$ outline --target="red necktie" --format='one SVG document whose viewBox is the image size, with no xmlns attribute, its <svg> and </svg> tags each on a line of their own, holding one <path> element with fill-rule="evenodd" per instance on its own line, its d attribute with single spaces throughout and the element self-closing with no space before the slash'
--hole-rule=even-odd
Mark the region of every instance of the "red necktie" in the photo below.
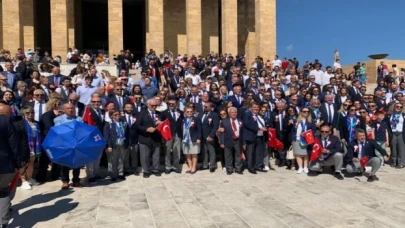
<svg viewBox="0 0 405 228">
<path fill-rule="evenodd" d="M 233 134 L 233 136 L 232 136 L 235 141 L 236 137 L 237 139 L 236 134 L 235 132 L 237 131 L 237 127 L 235 121 L 233 120 L 231 120 L 232 124 Z"/>
<path fill-rule="evenodd" d="M 58 86 L 59 84 L 59 78 L 55 76 L 55 81 L 54 82 L 55 86 Z"/>
</svg>

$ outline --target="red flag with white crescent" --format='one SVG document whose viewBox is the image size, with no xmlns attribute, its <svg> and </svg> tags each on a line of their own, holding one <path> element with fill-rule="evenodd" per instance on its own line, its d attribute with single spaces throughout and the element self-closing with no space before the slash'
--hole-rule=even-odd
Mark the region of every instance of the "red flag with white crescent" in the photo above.
<svg viewBox="0 0 405 228">
<path fill-rule="evenodd" d="M 317 160 L 322 153 L 323 147 L 322 149 L 322 145 L 319 141 L 318 138 L 315 137 L 314 140 L 314 142 L 311 155 L 310 160 L 311 161 L 313 162 Z"/>
<path fill-rule="evenodd" d="M 275 147 L 277 143 L 276 133 L 276 129 L 272 128 L 268 128 L 268 146 L 271 147 Z"/>
<path fill-rule="evenodd" d="M 96 124 L 92 117 L 91 118 L 91 113 L 89 105 L 88 107 L 87 105 L 83 114 L 83 122 L 89 125 L 93 126 L 97 125 Z"/>
<path fill-rule="evenodd" d="M 168 141 L 172 140 L 172 136 L 170 127 L 170 123 L 168 119 L 167 119 L 156 128 L 161 134 L 163 138 L 167 141 Z"/>
</svg>

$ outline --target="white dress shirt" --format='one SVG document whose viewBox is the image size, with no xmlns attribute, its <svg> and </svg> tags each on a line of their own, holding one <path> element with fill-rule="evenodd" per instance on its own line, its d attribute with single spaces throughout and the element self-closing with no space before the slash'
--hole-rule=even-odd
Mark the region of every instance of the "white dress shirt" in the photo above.
<svg viewBox="0 0 405 228">
<path fill-rule="evenodd" d="M 39 103 L 36 99 L 34 106 L 34 110 L 35 114 L 34 119 L 35 121 L 39 121 L 41 116 L 39 115 L 40 113 L 40 101 Z M 42 101 L 41 104 L 42 102 L 42 113 L 43 115 L 46 111 L 46 103 Z"/>
</svg>

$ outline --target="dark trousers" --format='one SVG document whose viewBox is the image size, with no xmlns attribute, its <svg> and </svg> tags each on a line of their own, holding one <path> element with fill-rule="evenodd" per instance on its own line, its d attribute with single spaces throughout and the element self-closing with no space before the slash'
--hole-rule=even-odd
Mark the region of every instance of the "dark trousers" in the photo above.
<svg viewBox="0 0 405 228">
<path fill-rule="evenodd" d="M 62 165 L 61 170 L 62 168 L 61 177 L 62 182 L 67 182 L 68 184 L 70 180 L 69 177 L 69 172 L 70 168 Z M 73 175 L 72 182 L 75 183 L 79 182 L 80 180 L 79 176 L 80 174 L 80 168 L 76 168 L 78 169 L 73 169 Z"/>
<path fill-rule="evenodd" d="M 35 179 L 39 182 L 43 182 L 47 181 L 47 172 L 48 166 L 51 162 L 48 156 L 45 151 L 43 151 L 40 156 L 39 159 L 39 164 L 37 173 Z M 57 180 L 60 176 L 60 169 L 61 171 L 60 165 L 54 164 L 53 162 L 51 172 L 51 179 L 53 180 Z"/>
<path fill-rule="evenodd" d="M 7 174 L 0 174 L 0 225 L 7 225 L 10 219 L 10 213 L 9 211 L 11 199 L 10 198 L 9 186 L 13 179 L 15 175 L 15 173 L 9 173 Z"/>
<path fill-rule="evenodd" d="M 139 144 L 140 155 L 141 163 L 143 170 L 144 173 L 155 173 L 159 172 L 160 152 L 160 145 L 151 145 Z M 150 165 L 150 159 L 152 156 L 152 165 Z"/>
<path fill-rule="evenodd" d="M 263 168 L 263 159 L 265 147 L 264 144 L 264 137 L 262 136 L 257 136 L 255 140 L 256 141 L 251 142 L 247 144 L 247 161 L 248 169 L 250 170 Z"/>
<path fill-rule="evenodd" d="M 242 162 L 240 156 L 241 151 L 241 147 L 239 141 L 239 139 L 236 139 L 232 147 L 226 147 L 224 148 L 225 162 L 225 166 L 227 171 L 233 171 L 233 163 L 235 160 L 235 171 L 242 171 Z"/>
</svg>

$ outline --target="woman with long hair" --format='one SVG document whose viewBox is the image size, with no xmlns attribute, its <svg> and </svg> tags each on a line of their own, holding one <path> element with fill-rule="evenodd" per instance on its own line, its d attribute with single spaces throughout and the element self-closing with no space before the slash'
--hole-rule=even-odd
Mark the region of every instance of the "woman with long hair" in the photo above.
<svg viewBox="0 0 405 228">
<path fill-rule="evenodd" d="M 299 116 L 294 124 L 294 120 L 290 120 L 288 124 L 294 126 L 290 134 L 290 139 L 292 142 L 293 147 L 293 151 L 298 167 L 297 174 L 301 174 L 303 171 L 306 175 L 309 172 L 308 167 L 308 149 L 309 147 L 304 138 L 302 134 L 309 130 L 313 130 L 311 131 L 315 133 L 316 127 L 315 123 L 313 123 L 312 118 L 310 114 L 310 109 L 307 107 L 303 107 L 300 111 Z"/>
</svg>

